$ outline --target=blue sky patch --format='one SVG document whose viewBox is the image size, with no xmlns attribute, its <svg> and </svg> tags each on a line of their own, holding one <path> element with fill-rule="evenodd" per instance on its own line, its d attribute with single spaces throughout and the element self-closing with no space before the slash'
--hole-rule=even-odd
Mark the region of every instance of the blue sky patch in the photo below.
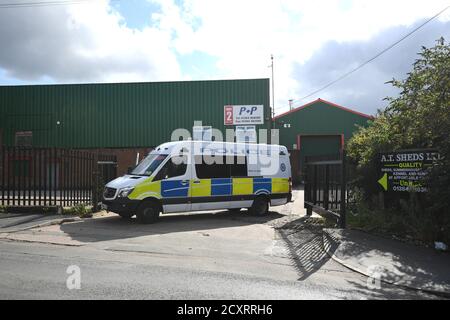
<svg viewBox="0 0 450 320">
<path fill-rule="evenodd" d="M 113 0 L 110 5 L 115 9 L 124 17 L 126 26 L 130 28 L 137 29 L 141 30 L 148 26 L 152 26 L 151 14 L 160 11 L 160 6 L 155 3 L 145 0 L 129 0 L 123 1 Z"/>
</svg>

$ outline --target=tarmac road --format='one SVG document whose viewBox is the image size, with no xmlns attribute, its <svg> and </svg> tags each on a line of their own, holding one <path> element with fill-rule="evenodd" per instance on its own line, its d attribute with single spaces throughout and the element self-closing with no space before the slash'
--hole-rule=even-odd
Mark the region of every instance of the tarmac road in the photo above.
<svg viewBox="0 0 450 320">
<path fill-rule="evenodd" d="M 276 212 L 265 218 L 248 217 L 245 213 L 233 214 L 219 212 L 189 216 L 177 215 L 164 217 L 155 225 L 138 225 L 133 221 L 124 221 L 120 217 L 107 215 L 99 218 L 30 230 L 9 234 L 16 240 L 0 239 L 0 299 L 7 299 L 412 299 L 435 298 L 425 294 L 382 284 L 379 289 L 368 289 L 367 278 L 343 267 L 329 258 L 321 249 L 320 236 L 312 229 L 294 223 L 292 227 L 276 227 L 285 224 L 284 220 L 298 220 L 300 216 L 284 216 Z M 81 273 L 80 289 L 68 290 L 66 282 L 68 277 L 67 268 L 72 265 L 79 266 Z"/>
<path fill-rule="evenodd" d="M 101 254 L 95 250 L 74 248 L 53 248 L 46 245 L 34 244 L 2 243 L 0 280 L 0 298 L 5 299 L 287 299 L 358 298 L 359 294 L 349 295 L 341 290 L 330 289 L 326 284 L 310 284 L 284 280 L 277 280 L 233 273 L 208 271 L 183 267 L 183 259 L 178 260 L 178 265 L 171 263 L 164 265 L 152 263 L 151 258 L 120 253 Z M 66 286 L 66 268 L 74 263 L 81 268 L 81 290 L 68 290 Z"/>
</svg>

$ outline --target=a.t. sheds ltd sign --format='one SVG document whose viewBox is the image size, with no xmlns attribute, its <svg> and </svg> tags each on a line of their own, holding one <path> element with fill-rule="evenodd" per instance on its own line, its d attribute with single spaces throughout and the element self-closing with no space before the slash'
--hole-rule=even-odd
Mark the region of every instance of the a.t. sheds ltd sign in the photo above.
<svg viewBox="0 0 450 320">
<path fill-rule="evenodd" d="M 396 152 L 380 154 L 379 161 L 381 173 L 381 178 L 377 181 L 385 191 L 404 192 L 427 192 L 428 188 L 425 181 L 425 178 L 428 174 L 430 169 L 436 162 L 440 156 L 438 152 L 434 150 L 408 150 Z"/>
</svg>

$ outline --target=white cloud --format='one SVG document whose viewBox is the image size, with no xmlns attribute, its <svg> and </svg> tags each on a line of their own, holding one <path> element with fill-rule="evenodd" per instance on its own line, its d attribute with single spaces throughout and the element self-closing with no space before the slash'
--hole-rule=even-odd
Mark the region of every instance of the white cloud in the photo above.
<svg viewBox="0 0 450 320">
<path fill-rule="evenodd" d="M 140 30 L 128 28 L 120 14 L 111 7 L 108 0 L 98 0 L 94 4 L 0 10 L 0 70 L 7 77 L 37 82 L 52 79 L 56 82 L 149 81 L 191 79 L 193 74 L 182 74 L 179 56 L 192 56 L 199 52 L 203 56 L 212 56 L 216 64 L 214 69 L 209 65 L 195 74 L 203 74 L 207 78 L 239 78 L 270 77 L 270 54 L 275 55 L 276 106 L 280 109 L 287 104 L 288 99 L 301 97 L 350 67 L 370 57 L 388 43 L 379 40 L 366 45 L 380 34 L 384 34 L 386 39 L 397 40 L 388 36 L 390 30 L 408 31 L 417 21 L 431 16 L 449 4 L 449 0 L 380 0 L 376 1 L 336 0 L 309 1 L 305 0 L 183 0 L 148 0 L 161 8 L 150 17 L 150 26 Z M 336 97 L 338 92 L 345 92 L 348 101 L 365 96 L 371 82 L 364 87 L 356 86 L 327 91 L 328 96 Z M 341 62 L 332 52 L 327 51 L 330 42 L 340 45 Z M 380 72 L 381 65 L 377 64 L 375 69 L 367 69 L 380 80 L 390 72 Z M 439 19 L 443 21 L 450 21 L 450 10 Z M 345 52 L 348 48 L 360 54 L 356 57 L 350 52 Z M 367 46 L 371 50 L 358 50 L 359 46 Z M 320 78 L 314 72 L 322 73 Z M 302 68 L 310 73 L 301 72 Z"/>
<path fill-rule="evenodd" d="M 145 81 L 168 80 L 178 79 L 182 77 L 175 53 L 171 49 L 171 36 L 169 32 L 155 28 L 148 27 L 141 30 L 127 28 L 121 16 L 111 8 L 107 0 L 100 0 L 89 4 L 0 10 L 0 40 L 2 47 L 0 54 L 0 68 L 5 70 L 7 76 L 37 82 L 50 78 L 57 82 Z"/>
<path fill-rule="evenodd" d="M 267 67 L 270 62 L 270 53 L 275 55 L 275 68 L 277 107 L 286 106 L 288 98 L 297 98 L 308 93 L 304 90 L 311 86 L 298 81 L 308 81 L 308 78 L 300 79 L 293 73 L 294 68 L 306 62 L 328 42 L 346 43 L 366 41 L 383 31 L 396 26 L 410 27 L 417 20 L 430 17 L 449 4 L 448 0 L 423 1 L 419 0 L 404 1 L 400 0 L 359 1 L 343 0 L 309 1 L 289 0 L 272 1 L 250 0 L 231 0 L 225 1 L 203 0 L 185 0 L 182 10 L 170 1 L 160 0 L 164 4 L 162 13 L 159 17 L 161 24 L 173 29 L 175 34 L 174 47 L 179 53 L 188 53 L 198 51 L 217 57 L 217 77 L 233 78 L 270 77 L 270 71 Z M 200 21 L 200 26 L 195 29 L 189 28 L 193 16 Z M 367 52 L 367 59 L 383 48 L 371 47 L 375 51 Z M 446 21 L 450 20 L 450 9 L 447 14 L 442 16 L 441 20 Z M 333 63 L 332 56 L 329 56 L 329 63 Z M 348 61 L 349 65 L 356 62 Z M 322 68 L 321 72 L 328 72 Z"/>
<path fill-rule="evenodd" d="M 401 43 L 388 52 L 348 77 L 340 81 L 330 88 L 306 100 L 310 100 L 319 97 L 339 103 L 366 113 L 374 113 L 376 109 L 384 107 L 386 103 L 383 99 L 388 96 L 395 96 L 399 91 L 385 82 L 393 78 L 404 79 L 412 67 L 413 62 L 418 58 L 417 54 L 422 46 L 431 47 L 440 36 L 450 37 L 450 21 L 448 22 L 438 22 L 428 25 L 406 41 Z M 385 48 L 416 27 L 422 22 L 416 22 L 416 25 L 392 27 L 381 32 L 368 40 L 347 42 L 329 42 L 315 52 L 314 56 L 304 63 L 295 65 L 293 69 L 293 75 L 297 82 L 293 85 L 304 95 L 309 93 L 336 79 L 366 61 L 381 49 Z M 297 105 L 305 103 L 308 101 L 298 101 Z"/>
</svg>

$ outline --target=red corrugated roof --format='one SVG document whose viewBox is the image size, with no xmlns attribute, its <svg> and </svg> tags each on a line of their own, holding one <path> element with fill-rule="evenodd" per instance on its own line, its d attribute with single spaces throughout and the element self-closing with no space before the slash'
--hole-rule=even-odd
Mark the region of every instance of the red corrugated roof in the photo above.
<svg viewBox="0 0 450 320">
<path fill-rule="evenodd" d="M 301 106 L 289 111 L 277 116 L 272 119 L 276 120 L 287 115 L 301 110 L 318 102 L 322 102 L 329 105 L 340 109 L 357 115 L 371 119 L 375 117 L 344 107 L 336 104 L 319 98 L 302 106 Z"/>
</svg>

